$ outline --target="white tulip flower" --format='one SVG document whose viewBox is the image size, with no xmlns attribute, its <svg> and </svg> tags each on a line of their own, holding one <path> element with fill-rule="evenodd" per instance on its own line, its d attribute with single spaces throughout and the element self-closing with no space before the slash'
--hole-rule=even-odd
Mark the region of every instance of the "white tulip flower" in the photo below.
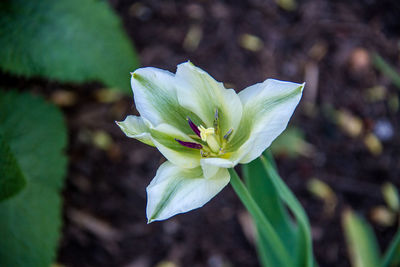
<svg viewBox="0 0 400 267">
<path fill-rule="evenodd" d="M 239 163 L 246 164 L 258 157 L 286 127 L 290 118 L 301 98 L 304 84 L 293 83 L 269 79 L 244 89 L 238 94 L 232 89 L 226 89 L 222 83 L 218 82 L 207 73 L 189 62 L 178 65 L 176 74 L 160 69 L 149 67 L 137 69 L 132 75 L 131 82 L 136 107 L 141 116 L 130 116 L 117 124 L 127 136 L 157 148 L 168 160 L 160 166 L 154 178 L 147 188 L 148 201 L 146 210 L 148 222 L 167 219 L 177 214 L 201 207 L 225 187 L 230 182 L 230 175 L 227 169 L 232 168 Z"/>
</svg>

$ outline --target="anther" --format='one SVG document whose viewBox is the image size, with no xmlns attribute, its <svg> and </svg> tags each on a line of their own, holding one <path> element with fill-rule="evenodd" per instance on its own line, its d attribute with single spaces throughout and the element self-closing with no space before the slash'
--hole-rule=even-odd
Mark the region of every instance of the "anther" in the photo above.
<svg viewBox="0 0 400 267">
<path fill-rule="evenodd" d="M 192 142 L 188 142 L 182 141 L 178 139 L 175 138 L 175 142 L 176 141 L 183 146 L 190 148 L 197 149 L 201 149 L 203 148 L 201 144 L 194 143 Z"/>
<path fill-rule="evenodd" d="M 215 132 L 218 136 L 219 132 L 219 118 L 218 109 L 216 108 L 214 116 L 214 119 L 213 126 L 215 130 Z"/>
<path fill-rule="evenodd" d="M 187 117 L 187 118 L 189 125 L 195 134 L 199 137 L 201 137 L 199 128 L 195 125 L 189 117 Z"/>
<path fill-rule="evenodd" d="M 228 141 L 228 140 L 230 137 L 233 131 L 233 130 L 231 127 L 226 134 L 225 134 L 223 138 Z"/>
</svg>

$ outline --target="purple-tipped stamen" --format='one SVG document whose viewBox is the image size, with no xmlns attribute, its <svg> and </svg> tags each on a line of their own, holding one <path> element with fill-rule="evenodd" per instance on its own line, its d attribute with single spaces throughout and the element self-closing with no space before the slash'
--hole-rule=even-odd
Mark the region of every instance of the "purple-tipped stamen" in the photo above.
<svg viewBox="0 0 400 267">
<path fill-rule="evenodd" d="M 231 130 L 230 128 L 226 134 L 225 134 L 223 138 L 226 140 L 228 140 L 231 135 L 233 131 L 232 127 Z"/>
<path fill-rule="evenodd" d="M 202 145 L 200 144 L 195 143 L 191 142 L 187 142 L 183 141 L 180 140 L 175 138 L 175 142 L 176 141 L 183 146 L 190 148 L 197 149 L 202 149 Z"/>
<path fill-rule="evenodd" d="M 189 117 L 187 117 L 187 118 L 189 125 L 195 134 L 199 137 L 201 137 L 200 132 L 200 131 L 197 126 L 193 123 Z"/>
<path fill-rule="evenodd" d="M 218 134 L 219 130 L 218 128 L 220 127 L 218 127 L 219 123 L 219 117 L 218 110 L 217 108 L 215 112 L 213 126 L 217 134 Z"/>
</svg>

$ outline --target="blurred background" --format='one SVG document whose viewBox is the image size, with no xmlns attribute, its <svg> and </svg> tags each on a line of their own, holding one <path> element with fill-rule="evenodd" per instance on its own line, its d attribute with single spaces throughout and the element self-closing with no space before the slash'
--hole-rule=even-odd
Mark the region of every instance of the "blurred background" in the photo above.
<svg viewBox="0 0 400 267">
<path fill-rule="evenodd" d="M 393 70 L 400 71 L 400 2 L 387 0 L 326 1 L 322 0 L 259 0 L 237 1 L 208 0 L 188 1 L 144 1 L 110 0 L 108 4 L 121 24 L 137 54 L 123 55 L 124 47 L 110 45 L 98 50 L 98 58 L 119 57 L 130 69 L 108 80 L 99 79 L 114 71 L 112 63 L 88 64 L 86 49 L 96 50 L 101 43 L 95 39 L 75 48 L 76 53 L 67 53 L 65 59 L 79 56 L 75 78 L 91 68 L 98 74 L 73 81 L 55 76 L 14 71 L 6 65 L 0 73 L 0 87 L 6 90 L 28 91 L 45 98 L 61 108 L 67 125 L 68 143 L 66 150 L 68 162 L 63 198 L 63 223 L 57 263 L 64 266 L 123 266 L 127 267 L 168 266 L 259 266 L 255 250 L 250 219 L 231 188 L 227 187 L 203 208 L 167 220 L 147 225 L 145 216 L 146 188 L 163 159 L 157 150 L 125 136 L 113 122 L 131 114 L 138 114 L 129 91 L 129 71 L 139 66 L 152 66 L 175 72 L 177 64 L 189 60 L 238 92 L 250 85 L 271 78 L 306 83 L 303 98 L 286 131 L 273 145 L 272 150 L 276 158 L 280 174 L 302 203 L 310 219 L 315 255 L 320 266 L 350 266 L 341 223 L 342 212 L 350 207 L 370 221 L 382 249 L 387 247 L 396 230 L 398 216 L 386 204 L 381 188 L 386 182 L 400 188 L 400 143 L 399 78 Z M 87 16 L 94 34 L 101 37 L 108 24 L 91 21 L 90 10 Z M 121 84 L 127 93 L 106 89 Z M 70 31 L 76 30 L 74 23 L 69 23 Z M 60 30 L 59 35 L 69 35 L 68 31 Z M 7 61 L 16 54 L 9 53 Z M 40 43 L 48 35 L 41 35 Z M 47 52 L 40 56 L 46 60 Z M 17 31 L 13 26 L 7 31 Z M 57 25 L 51 31 L 58 32 Z"/>
</svg>

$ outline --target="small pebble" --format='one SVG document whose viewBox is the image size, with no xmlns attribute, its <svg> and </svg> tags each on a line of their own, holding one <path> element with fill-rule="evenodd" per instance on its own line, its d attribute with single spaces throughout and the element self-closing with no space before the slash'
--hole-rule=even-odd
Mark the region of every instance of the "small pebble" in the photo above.
<svg viewBox="0 0 400 267">
<path fill-rule="evenodd" d="M 375 125 L 373 130 L 376 136 L 382 141 L 386 141 L 390 140 L 393 136 L 394 134 L 394 130 L 392 125 L 389 120 L 383 119 L 382 120 L 378 120 Z"/>
<path fill-rule="evenodd" d="M 258 37 L 254 35 L 245 33 L 247 34 L 242 34 L 239 38 L 239 42 L 240 46 L 247 50 L 254 52 L 260 51 L 263 48 L 264 44 L 262 40 Z"/>
</svg>

